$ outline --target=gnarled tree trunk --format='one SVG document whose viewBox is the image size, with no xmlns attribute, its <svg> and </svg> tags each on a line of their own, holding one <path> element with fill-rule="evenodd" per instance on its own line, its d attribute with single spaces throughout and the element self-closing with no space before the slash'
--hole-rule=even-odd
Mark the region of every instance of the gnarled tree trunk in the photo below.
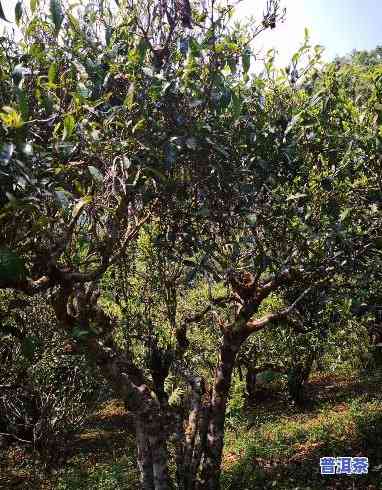
<svg viewBox="0 0 382 490">
<path fill-rule="evenodd" d="M 140 482 L 142 490 L 155 490 L 154 484 L 153 467 L 150 444 L 148 436 L 144 429 L 144 423 L 137 417 L 135 424 L 136 435 L 137 453 L 137 461 L 140 474 Z"/>
<path fill-rule="evenodd" d="M 149 387 L 149 383 L 141 369 L 135 365 L 128 350 L 120 352 L 109 333 L 111 329 L 110 320 L 97 304 L 98 295 L 93 300 L 91 296 L 92 290 L 78 289 L 78 292 L 68 286 L 58 291 L 53 301 L 56 316 L 62 327 L 69 332 L 79 324 L 86 331 L 90 320 L 94 320 L 102 331 L 97 338 L 90 334 L 84 336 L 81 341 L 85 354 L 97 364 L 103 376 L 109 380 L 115 391 L 128 405 L 136 420 L 136 431 L 138 451 L 138 464 L 141 475 L 141 485 L 144 490 L 167 490 L 171 488 L 168 472 L 168 464 L 166 419 L 165 413 L 158 398 Z"/>
<path fill-rule="evenodd" d="M 206 443 L 204 454 L 201 467 L 201 480 L 199 484 L 199 490 L 203 489 L 216 490 L 220 488 L 220 482 L 221 464 L 224 441 L 224 428 L 227 402 L 231 384 L 232 375 L 237 354 L 241 344 L 239 340 L 228 335 L 223 338 L 223 343 L 220 354 L 220 360 L 215 372 L 213 391 L 211 400 Z"/>
</svg>

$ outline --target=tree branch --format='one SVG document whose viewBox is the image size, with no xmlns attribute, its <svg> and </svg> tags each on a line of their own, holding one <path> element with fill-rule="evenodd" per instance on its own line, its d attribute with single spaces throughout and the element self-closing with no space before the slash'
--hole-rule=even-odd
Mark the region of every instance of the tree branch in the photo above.
<svg viewBox="0 0 382 490">
<path fill-rule="evenodd" d="M 18 437 L 13 434 L 8 433 L 4 433 L 0 432 L 0 436 L 2 436 L 11 437 L 20 442 L 22 442 L 28 444 L 32 444 L 32 441 L 29 441 Z"/>
<path fill-rule="evenodd" d="M 191 316 L 185 318 L 178 328 L 176 329 L 175 333 L 177 340 L 178 344 L 178 348 L 182 351 L 187 348 L 188 344 L 187 335 L 187 329 L 189 324 L 194 323 L 200 322 L 204 318 L 206 314 L 212 311 L 213 306 L 225 304 L 232 299 L 232 295 L 215 298 L 210 298 L 210 304 L 206 306 L 203 310 Z"/>
<path fill-rule="evenodd" d="M 53 285 L 52 280 L 48 276 L 44 275 L 39 280 L 33 280 L 29 278 L 22 280 L 18 280 L 14 281 L 10 280 L 0 280 L 0 289 L 11 289 L 20 291 L 30 296 L 42 292 L 46 290 Z"/>
<path fill-rule="evenodd" d="M 135 238 L 136 238 L 142 225 L 150 218 L 150 212 L 138 222 L 133 229 L 128 229 L 122 242 L 117 252 L 110 258 L 103 256 L 101 264 L 99 268 L 94 271 L 90 272 L 75 272 L 65 273 L 63 278 L 65 282 L 78 283 L 92 282 L 98 280 L 103 273 L 107 270 L 109 266 L 116 262 L 123 254 L 128 243 Z"/>
<path fill-rule="evenodd" d="M 266 363 L 262 365 L 254 367 L 254 368 L 249 367 L 250 371 L 254 374 L 258 374 L 265 371 L 271 371 L 278 372 L 283 374 L 286 373 L 287 369 L 285 367 L 270 363 Z"/>
<path fill-rule="evenodd" d="M 247 335 L 251 334 L 262 329 L 272 322 L 277 321 L 288 316 L 294 309 L 297 305 L 316 285 L 315 284 L 303 291 L 293 303 L 289 306 L 281 310 L 265 315 L 261 319 L 247 321 L 245 328 Z"/>
</svg>

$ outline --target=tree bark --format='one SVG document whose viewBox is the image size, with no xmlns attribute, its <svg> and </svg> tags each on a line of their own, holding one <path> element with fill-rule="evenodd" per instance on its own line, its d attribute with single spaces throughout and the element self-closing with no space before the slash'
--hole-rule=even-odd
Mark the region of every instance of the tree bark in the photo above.
<svg viewBox="0 0 382 490">
<path fill-rule="evenodd" d="M 221 487 L 219 482 L 220 478 L 222 454 L 224 441 L 224 429 L 226 408 L 236 356 L 241 344 L 236 338 L 235 340 L 230 336 L 225 334 L 221 348 L 219 364 L 216 369 L 215 374 L 213 390 L 211 402 L 206 444 L 204 456 L 201 471 L 201 480 L 199 486 L 200 490 L 217 490 Z"/>
<path fill-rule="evenodd" d="M 256 381 L 257 374 L 250 368 L 252 367 L 247 366 L 247 370 L 245 379 L 246 381 L 246 389 L 245 394 L 247 403 L 249 404 L 253 401 L 255 397 Z"/>
<path fill-rule="evenodd" d="M 305 362 L 297 364 L 289 371 L 288 376 L 288 389 L 290 396 L 295 403 L 299 406 L 303 406 L 306 402 L 304 390 L 304 383 L 308 380 L 311 370 L 313 362 L 315 356 L 313 352 L 307 358 Z"/>
<path fill-rule="evenodd" d="M 147 435 L 144 430 L 144 425 L 141 420 L 137 416 L 135 423 L 136 434 L 137 452 L 137 461 L 140 474 L 140 482 L 142 490 L 155 490 L 154 483 L 153 469 L 153 465 L 150 446 L 149 439 Z"/>
<path fill-rule="evenodd" d="M 191 384 L 192 392 L 190 403 L 190 410 L 185 435 L 184 452 L 183 473 L 183 484 L 184 490 L 192 490 L 195 488 L 197 475 L 204 442 L 206 429 L 205 408 L 203 401 L 204 391 L 204 381 L 199 377 L 194 377 L 188 380 Z"/>
<path fill-rule="evenodd" d="M 87 334 L 81 343 L 88 358 L 97 364 L 102 374 L 111 384 L 116 392 L 128 405 L 137 420 L 136 430 L 138 449 L 138 462 L 141 473 L 141 481 L 143 489 L 164 490 L 171 488 L 168 472 L 168 459 L 166 439 L 169 430 L 164 430 L 164 412 L 157 397 L 149 387 L 149 382 L 140 368 L 134 364 L 129 351 L 119 352 L 111 336 L 106 340 Z M 58 291 L 53 304 L 57 318 L 64 329 L 70 332 L 78 324 L 86 331 L 89 320 L 93 320 L 105 331 L 111 330 L 110 321 L 97 304 L 97 296 L 93 301 L 89 296 L 92 290 L 76 292 L 76 305 L 69 303 L 74 292 L 69 286 Z M 73 309 L 75 316 L 68 311 Z"/>
<path fill-rule="evenodd" d="M 155 490 L 168 490 L 172 487 L 168 473 L 168 453 L 166 440 L 162 423 L 158 420 L 157 428 L 153 427 L 149 436 L 149 441 L 151 449 L 154 484 Z"/>
</svg>

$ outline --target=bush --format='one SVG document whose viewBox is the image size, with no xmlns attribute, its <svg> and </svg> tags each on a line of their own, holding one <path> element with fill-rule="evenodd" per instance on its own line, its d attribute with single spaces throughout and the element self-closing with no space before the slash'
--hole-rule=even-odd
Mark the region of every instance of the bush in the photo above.
<svg viewBox="0 0 382 490">
<path fill-rule="evenodd" d="M 46 467 L 52 466 L 63 456 L 62 449 L 67 438 L 83 424 L 87 415 L 98 401 L 103 392 L 101 382 L 94 374 L 82 355 L 76 354 L 71 355 L 61 347 L 64 342 L 63 336 L 54 332 L 54 319 L 49 307 L 37 298 L 28 301 L 23 308 L 10 308 L 14 299 L 1 296 L 1 304 L 3 320 L 2 334 L 0 338 L 0 378 L 6 380 L 6 384 L 0 386 L 0 432 L 4 435 L 7 443 L 15 440 L 29 445 L 38 455 Z"/>
</svg>

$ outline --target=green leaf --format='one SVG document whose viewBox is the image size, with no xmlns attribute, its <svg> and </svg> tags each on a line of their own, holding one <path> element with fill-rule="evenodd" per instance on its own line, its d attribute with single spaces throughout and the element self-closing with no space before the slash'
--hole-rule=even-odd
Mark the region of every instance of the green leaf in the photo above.
<svg viewBox="0 0 382 490">
<path fill-rule="evenodd" d="M 30 8 L 33 14 L 35 12 L 39 4 L 39 0 L 30 0 Z"/>
<path fill-rule="evenodd" d="M 22 258 L 12 251 L 8 249 L 2 248 L 0 251 L 0 280 L 9 281 L 18 281 L 24 279 L 26 276 L 26 271 L 25 264 Z"/>
<path fill-rule="evenodd" d="M 237 66 L 236 59 L 237 58 L 231 57 L 227 62 L 231 73 L 233 74 L 236 73 Z"/>
<path fill-rule="evenodd" d="M 64 130 L 62 139 L 64 140 L 70 138 L 73 133 L 75 126 L 75 121 L 72 115 L 71 116 L 70 114 L 66 116 L 64 120 Z"/>
<path fill-rule="evenodd" d="M 50 83 L 54 83 L 56 81 L 57 73 L 57 65 L 56 63 L 52 63 L 49 68 L 48 75 L 48 80 Z"/>
<path fill-rule="evenodd" d="M 380 237 L 378 237 L 374 239 L 374 244 L 375 246 L 378 250 L 382 250 L 382 236 Z"/>
<path fill-rule="evenodd" d="M 145 167 L 147 171 L 148 171 L 155 175 L 163 181 L 167 181 L 167 178 L 165 174 L 157 169 L 149 166 Z"/>
<path fill-rule="evenodd" d="M 351 208 L 348 208 L 344 209 L 340 214 L 340 220 L 341 222 L 345 220 L 346 220 L 346 219 L 349 215 L 351 211 Z"/>
<path fill-rule="evenodd" d="M 63 20 L 64 16 L 63 14 L 61 5 L 60 0 L 50 0 L 50 11 L 51 17 L 55 27 L 55 35 L 57 36 L 60 30 Z"/>
<path fill-rule="evenodd" d="M 144 128 L 145 126 L 145 119 L 141 119 L 136 123 L 132 129 L 132 134 L 135 134 L 136 131 L 140 131 L 139 130 Z"/>
<path fill-rule="evenodd" d="M 107 46 L 111 45 L 110 44 L 111 39 L 114 31 L 111 26 L 106 26 L 105 33 L 105 41 Z"/>
<path fill-rule="evenodd" d="M 134 102 L 134 98 L 135 86 L 134 82 L 132 82 L 129 87 L 127 95 L 124 101 L 123 105 L 129 109 L 127 110 L 131 110 L 133 106 Z"/>
<path fill-rule="evenodd" d="M 72 336 L 76 339 L 80 339 L 85 338 L 91 335 L 91 334 L 92 333 L 87 330 L 82 329 L 78 327 L 74 327 L 72 331 Z"/>
<path fill-rule="evenodd" d="M 221 112 L 225 111 L 231 102 L 232 96 L 232 92 L 229 88 L 225 87 L 222 92 L 219 101 L 219 108 Z"/>
<path fill-rule="evenodd" d="M 255 226 L 257 221 L 257 217 L 256 214 L 250 214 L 246 216 L 246 220 L 250 226 Z"/>
<path fill-rule="evenodd" d="M 304 193 L 296 193 L 298 194 L 290 195 L 288 196 L 286 200 L 288 201 L 293 200 L 297 200 L 303 197 L 305 197 L 308 195 Z"/>
<path fill-rule="evenodd" d="M 91 202 L 92 202 L 92 197 L 90 196 L 85 196 L 78 201 L 73 208 L 72 213 L 72 217 L 75 218 L 76 218 L 84 207 Z"/>
<path fill-rule="evenodd" d="M 268 383 L 274 380 L 277 376 L 273 371 L 269 370 L 263 372 L 258 375 L 259 379 L 267 383 Z"/>
<path fill-rule="evenodd" d="M 186 266 L 192 267 L 196 267 L 194 266 L 197 265 L 197 262 L 195 258 L 190 258 L 192 259 L 185 259 L 183 260 L 183 264 Z"/>
<path fill-rule="evenodd" d="M 186 139 L 186 145 L 189 149 L 194 150 L 196 150 L 198 147 L 197 141 L 195 137 L 190 137 Z"/>
<path fill-rule="evenodd" d="M 231 106 L 232 110 L 232 114 L 235 120 L 238 119 L 241 113 L 242 103 L 240 97 L 234 92 L 232 92 Z"/>
<path fill-rule="evenodd" d="M 23 13 L 22 6 L 22 1 L 20 0 L 16 3 L 15 10 L 15 21 L 18 26 L 21 19 Z"/>
<path fill-rule="evenodd" d="M 210 216 L 210 210 L 206 207 L 202 207 L 198 209 L 194 212 L 195 215 L 203 217 L 207 217 Z"/>
<path fill-rule="evenodd" d="M 193 57 L 199 57 L 201 53 L 201 48 L 199 44 L 196 39 L 192 38 L 190 38 L 189 41 L 189 48 L 191 53 Z"/>
<path fill-rule="evenodd" d="M 32 359 L 37 347 L 37 338 L 34 336 L 28 336 L 23 339 L 21 347 L 22 353 L 28 360 Z"/>
<path fill-rule="evenodd" d="M 171 406 L 175 406 L 180 405 L 182 398 L 182 397 L 184 394 L 184 390 L 180 387 L 176 387 L 172 393 L 171 394 L 168 400 L 168 404 Z"/>
<path fill-rule="evenodd" d="M 16 65 L 12 73 L 12 78 L 16 86 L 18 86 L 24 77 L 25 73 L 27 73 L 27 69 L 23 66 L 21 64 L 17 64 L 19 65 Z"/>
<path fill-rule="evenodd" d="M 7 22 L 9 22 L 6 18 L 4 12 L 1 2 L 0 3 L 0 18 Z"/>
<path fill-rule="evenodd" d="M 77 85 L 77 92 L 80 97 L 84 98 L 88 98 L 89 96 L 89 91 L 85 84 L 81 82 L 80 81 Z"/>
<path fill-rule="evenodd" d="M 136 49 L 139 57 L 139 62 L 141 63 L 143 62 L 147 51 L 149 47 L 149 45 L 147 41 L 143 38 L 142 37 L 138 44 Z"/>
<path fill-rule="evenodd" d="M 103 176 L 101 172 L 95 167 L 93 166 L 88 166 L 89 173 L 90 173 L 93 179 L 97 182 L 102 183 L 103 181 Z"/>
<path fill-rule="evenodd" d="M 27 92 L 24 90 L 17 88 L 17 95 L 19 107 L 19 111 L 21 114 L 24 121 L 28 120 L 29 112 L 29 102 Z"/>
<path fill-rule="evenodd" d="M 246 48 L 243 53 L 242 57 L 242 61 L 243 69 L 244 74 L 247 74 L 250 68 L 251 56 L 251 52 L 249 48 Z"/>
<path fill-rule="evenodd" d="M 74 31 L 78 32 L 76 33 L 81 33 L 81 29 L 80 24 L 78 20 L 74 15 L 69 12 L 67 12 L 67 16 L 70 24 Z"/>
<path fill-rule="evenodd" d="M 333 186 L 332 179 L 329 177 L 324 177 L 321 181 L 321 185 L 324 190 L 329 192 L 333 190 Z"/>
</svg>

